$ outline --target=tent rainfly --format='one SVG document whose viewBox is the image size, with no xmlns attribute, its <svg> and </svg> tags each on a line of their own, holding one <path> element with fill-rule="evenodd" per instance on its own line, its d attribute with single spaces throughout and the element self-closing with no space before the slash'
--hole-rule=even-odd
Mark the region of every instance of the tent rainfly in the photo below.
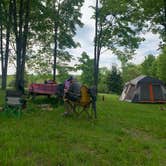
<svg viewBox="0 0 166 166">
<path fill-rule="evenodd" d="M 120 98 L 121 101 L 135 102 L 138 103 L 166 103 L 166 87 L 162 81 L 155 78 L 154 78 L 148 76 L 144 76 L 142 75 L 126 83 L 123 91 Z"/>
</svg>

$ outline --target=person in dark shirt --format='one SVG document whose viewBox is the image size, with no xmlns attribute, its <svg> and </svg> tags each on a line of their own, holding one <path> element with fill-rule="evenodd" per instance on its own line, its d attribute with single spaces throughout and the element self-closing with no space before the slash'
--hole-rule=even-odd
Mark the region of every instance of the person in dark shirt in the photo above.
<svg viewBox="0 0 166 166">
<path fill-rule="evenodd" d="M 71 84 L 67 92 L 66 93 L 64 100 L 65 104 L 66 110 L 64 114 L 64 115 L 68 115 L 72 113 L 73 112 L 72 107 L 72 103 L 70 102 L 74 102 L 79 101 L 80 97 L 81 97 L 80 90 L 81 86 L 79 82 L 74 78 L 73 78 L 71 82 Z"/>
<path fill-rule="evenodd" d="M 64 92 L 67 93 L 69 89 L 72 82 L 73 78 L 71 75 L 70 78 L 65 81 L 64 86 Z"/>
<path fill-rule="evenodd" d="M 81 86 L 80 83 L 75 79 L 73 79 L 71 84 L 68 90 L 67 94 L 67 98 L 72 101 L 76 101 L 80 99 L 80 94 L 81 96 L 80 91 Z"/>
</svg>

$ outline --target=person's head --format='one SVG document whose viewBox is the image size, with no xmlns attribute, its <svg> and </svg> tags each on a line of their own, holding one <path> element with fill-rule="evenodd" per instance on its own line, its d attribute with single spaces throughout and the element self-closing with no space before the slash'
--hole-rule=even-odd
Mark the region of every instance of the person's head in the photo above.
<svg viewBox="0 0 166 166">
<path fill-rule="evenodd" d="M 77 82 L 77 79 L 74 77 L 73 76 L 72 83 L 74 82 Z"/>
<path fill-rule="evenodd" d="M 72 81 L 73 80 L 73 76 L 70 76 L 68 80 L 66 81 Z"/>
</svg>

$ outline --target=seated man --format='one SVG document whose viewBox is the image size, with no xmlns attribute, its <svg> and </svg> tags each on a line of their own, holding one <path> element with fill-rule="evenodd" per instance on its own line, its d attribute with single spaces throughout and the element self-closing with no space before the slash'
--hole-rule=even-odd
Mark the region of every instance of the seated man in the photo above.
<svg viewBox="0 0 166 166">
<path fill-rule="evenodd" d="M 80 92 L 81 85 L 78 83 L 76 79 L 72 79 L 71 85 L 70 86 L 67 92 L 66 97 L 68 100 L 74 101 L 78 101 L 79 100 L 81 95 Z"/>
<path fill-rule="evenodd" d="M 73 78 L 72 75 L 70 78 L 65 81 L 64 86 L 64 93 L 67 93 L 72 82 Z"/>
<path fill-rule="evenodd" d="M 71 84 L 67 92 L 66 93 L 65 97 L 64 98 L 65 103 L 66 107 L 66 112 L 64 114 L 66 115 L 72 113 L 73 109 L 72 111 L 72 106 L 70 102 L 70 101 L 75 102 L 75 101 L 79 101 L 81 95 L 80 90 L 81 86 L 77 81 L 76 79 L 72 79 Z"/>
</svg>

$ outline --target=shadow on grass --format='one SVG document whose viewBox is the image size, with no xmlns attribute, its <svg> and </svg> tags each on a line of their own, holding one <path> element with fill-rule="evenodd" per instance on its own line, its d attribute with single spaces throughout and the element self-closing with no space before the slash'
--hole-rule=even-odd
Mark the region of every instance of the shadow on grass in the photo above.
<svg viewBox="0 0 166 166">
<path fill-rule="evenodd" d="M 54 108 L 55 108 L 64 104 L 62 99 L 60 99 L 57 97 L 48 97 L 42 96 L 39 96 L 35 97 L 35 99 L 31 99 L 30 102 L 35 105 L 45 104 L 49 104 Z"/>
</svg>

